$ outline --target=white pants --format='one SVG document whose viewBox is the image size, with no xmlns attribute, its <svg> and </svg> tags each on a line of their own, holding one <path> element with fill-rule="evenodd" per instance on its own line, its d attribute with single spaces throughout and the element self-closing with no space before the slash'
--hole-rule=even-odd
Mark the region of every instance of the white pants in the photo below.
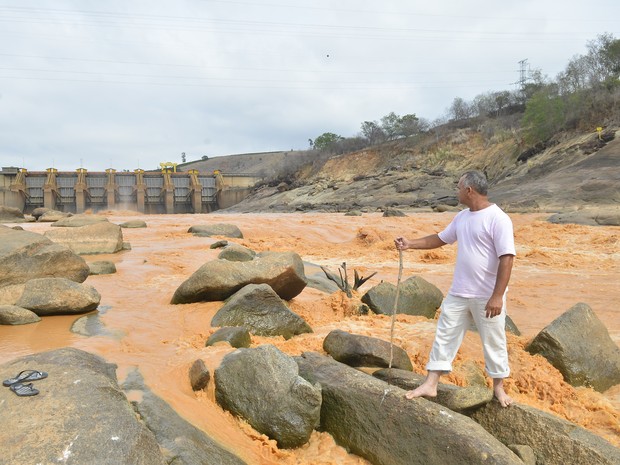
<svg viewBox="0 0 620 465">
<path fill-rule="evenodd" d="M 487 318 L 485 309 L 488 299 L 467 298 L 459 297 L 448 294 L 442 304 L 435 337 L 426 369 L 430 371 L 439 371 L 448 372 L 452 370 L 452 364 L 467 330 L 471 325 L 473 320 L 477 328 L 482 342 L 485 362 L 485 370 L 491 378 L 505 378 L 509 376 L 510 372 L 508 361 L 505 327 L 506 307 L 505 296 L 501 313 L 493 318 Z"/>
</svg>

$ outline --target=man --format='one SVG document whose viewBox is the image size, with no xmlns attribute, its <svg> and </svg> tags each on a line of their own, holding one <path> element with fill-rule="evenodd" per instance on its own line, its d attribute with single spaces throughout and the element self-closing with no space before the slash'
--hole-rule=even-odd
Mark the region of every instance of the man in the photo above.
<svg viewBox="0 0 620 465">
<path fill-rule="evenodd" d="M 458 201 L 469 208 L 458 213 L 443 232 L 412 240 L 400 236 L 395 239 L 396 249 L 433 249 L 458 241 L 457 257 L 452 285 L 442 305 L 434 342 L 427 365 L 428 375 L 424 383 L 417 388 L 406 393 L 408 399 L 422 396 L 435 397 L 440 377 L 443 373 L 451 371 L 453 361 L 473 318 L 482 340 L 485 362 L 485 369 L 493 381 L 494 395 L 503 407 L 509 406 L 513 401 L 505 392 L 503 382 L 510 372 L 508 361 L 505 330 L 505 297 L 515 255 L 513 228 L 510 218 L 499 207 L 488 200 L 487 193 L 488 186 L 485 175 L 478 171 L 469 171 L 462 175 L 458 183 Z"/>
</svg>

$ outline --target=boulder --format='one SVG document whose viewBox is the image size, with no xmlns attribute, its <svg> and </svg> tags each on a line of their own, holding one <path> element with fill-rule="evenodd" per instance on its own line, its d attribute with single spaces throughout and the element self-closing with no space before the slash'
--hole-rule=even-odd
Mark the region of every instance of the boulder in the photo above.
<svg viewBox="0 0 620 465">
<path fill-rule="evenodd" d="M 406 217 L 407 215 L 403 212 L 400 210 L 392 208 L 386 208 L 382 216 L 385 217 Z"/>
<path fill-rule="evenodd" d="M 132 402 L 139 416 L 153 433 L 166 459 L 165 463 L 169 465 L 244 465 L 245 462 L 221 446 L 214 440 L 182 418 L 163 400 L 146 387 L 138 370 L 130 372 L 122 386 L 125 391 L 137 391 L 141 393 L 138 401 Z"/>
<path fill-rule="evenodd" d="M 23 293 L 25 283 L 20 283 L 18 284 L 11 284 L 6 286 L 0 287 L 0 305 L 13 305 L 17 302 Z"/>
<path fill-rule="evenodd" d="M 121 227 L 107 221 L 84 226 L 68 228 L 66 227 L 46 231 L 45 236 L 57 243 L 65 245 L 78 254 L 96 254 L 115 253 L 123 249 L 123 237 Z"/>
<path fill-rule="evenodd" d="M 576 211 L 557 213 L 547 218 L 548 222 L 556 224 L 575 224 L 593 226 L 620 226 L 620 211 L 595 209 L 588 209 Z"/>
<path fill-rule="evenodd" d="M 243 238 L 243 234 L 238 227 L 234 225 L 221 223 L 216 224 L 202 225 L 196 225 L 189 228 L 188 232 L 200 237 L 221 236 L 233 238 Z"/>
<path fill-rule="evenodd" d="M 122 228 L 146 228 L 147 226 L 146 222 L 142 220 L 131 220 L 118 225 Z"/>
<path fill-rule="evenodd" d="M 594 216 L 594 219 L 598 225 L 605 226 L 620 226 L 620 212 L 600 212 Z"/>
<path fill-rule="evenodd" d="M 91 286 L 79 283 L 63 278 L 37 278 L 29 281 L 25 283 L 24 290 L 20 298 L 17 300 L 16 305 L 30 310 L 40 316 L 44 316 L 62 314 L 77 314 L 86 313 L 96 309 L 99 304 L 101 297 L 99 293 Z"/>
<path fill-rule="evenodd" d="M 337 292 L 339 288 L 336 283 L 329 279 L 325 276 L 324 272 L 319 272 L 314 274 L 307 277 L 308 282 L 307 286 L 321 291 L 330 294 Z"/>
<path fill-rule="evenodd" d="M 27 221 L 24 216 L 21 210 L 17 208 L 12 207 L 8 207 L 0 205 L 0 223 L 14 223 Z"/>
<path fill-rule="evenodd" d="M 58 220 L 51 225 L 53 227 L 80 227 L 105 222 L 109 222 L 107 218 L 102 216 L 91 215 L 83 214 L 78 214 Z"/>
<path fill-rule="evenodd" d="M 464 388 L 448 384 L 439 383 L 436 398 L 428 398 L 428 400 L 438 403 L 456 412 L 464 412 L 484 405 L 493 400 L 493 391 L 485 386 L 472 386 Z M 394 369 L 384 369 L 373 372 L 373 376 L 388 383 L 399 387 L 407 391 L 415 389 L 425 381 L 426 377 L 422 375 L 409 371 Z"/>
<path fill-rule="evenodd" d="M 523 465 L 516 455 L 478 424 L 469 418 L 423 398 L 405 399 L 405 391 L 320 354 L 307 352 L 295 358 L 299 366 L 299 374 L 311 383 L 319 383 L 322 389 L 321 430 L 330 433 L 338 444 L 374 464 L 409 465 L 465 465 L 490 463 L 499 464 Z"/>
<path fill-rule="evenodd" d="M 552 365 L 560 371 L 567 382 L 574 386 L 590 386 L 596 390 L 601 392 L 616 384 L 620 383 L 620 349 L 610 337 L 607 329 L 587 304 L 579 303 L 572 307 L 546 327 L 526 346 L 526 350 L 533 354 L 539 354 L 546 358 Z"/>
<path fill-rule="evenodd" d="M 529 406 L 514 403 L 508 408 L 504 408 L 497 402 L 490 402 L 480 409 L 476 410 L 471 417 L 502 442 L 506 444 L 517 444 L 526 445 L 532 448 L 536 457 L 536 463 L 548 465 L 616 465 L 620 463 L 620 450 L 599 436 L 593 434 L 581 427 L 563 419 Z"/>
<path fill-rule="evenodd" d="M 536 465 L 536 457 L 533 450 L 530 446 L 525 445 L 521 445 L 509 444 L 508 447 L 511 450 L 523 461 L 524 465 Z"/>
<path fill-rule="evenodd" d="M 48 377 L 34 382 L 33 386 L 41 393 L 33 397 L 19 397 L 6 388 L 0 388 L 0 404 L 2 408 L 2 427 L 0 431 L 0 442 L 2 449 L 1 462 L 8 464 L 49 464 L 63 463 L 117 465 L 163 465 L 167 463 L 154 436 L 139 418 L 117 383 L 115 371 L 116 366 L 106 363 L 101 357 L 73 348 L 64 348 L 27 356 L 0 365 L 0 379 L 7 379 L 26 369 L 35 369 L 49 373 Z"/>
<path fill-rule="evenodd" d="M 318 425 L 321 408 L 321 390 L 319 386 L 314 386 L 298 375 L 298 368 L 293 358 L 281 352 L 274 345 L 266 345 L 251 349 L 238 349 L 224 357 L 220 365 L 214 372 L 216 401 L 226 410 L 247 420 L 250 425 L 259 432 L 277 441 L 278 446 L 282 448 L 292 448 L 301 446 L 308 441 L 313 430 Z"/>
<path fill-rule="evenodd" d="M 210 249 L 222 248 L 226 247 L 229 243 L 227 240 L 218 240 L 210 245 Z"/>
<path fill-rule="evenodd" d="M 426 316 L 428 318 L 434 318 L 436 311 L 440 306 L 443 299 L 443 294 L 437 287 L 417 275 L 408 279 L 400 283 L 397 313 Z M 362 297 L 362 302 L 366 303 L 372 311 L 378 314 L 384 314 L 391 315 L 393 310 L 396 294 L 396 286 L 390 283 L 382 282 L 368 290 Z"/>
<path fill-rule="evenodd" d="M 39 220 L 40 217 L 45 213 L 49 211 L 50 211 L 50 209 L 45 207 L 37 207 L 39 208 L 35 208 L 31 213 L 31 216 L 35 218 L 35 220 Z"/>
<path fill-rule="evenodd" d="M 41 319 L 36 313 L 21 307 L 13 305 L 0 305 L 0 325 L 18 325 L 34 323 L 40 321 Z"/>
<path fill-rule="evenodd" d="M 90 275 L 103 275 L 116 273 L 116 268 L 114 263 L 110 261 L 97 261 L 89 263 Z"/>
<path fill-rule="evenodd" d="M 203 390 L 207 387 L 211 377 L 210 373 L 203 360 L 199 359 L 192 364 L 189 373 L 190 382 L 193 391 Z"/>
<path fill-rule="evenodd" d="M 230 326 L 226 327 L 223 327 L 214 332 L 207 340 L 205 344 L 208 347 L 220 342 L 226 342 L 235 348 L 248 348 L 251 344 L 251 338 L 248 328 L 241 326 Z"/>
<path fill-rule="evenodd" d="M 73 215 L 72 213 L 64 212 L 53 210 L 48 210 L 39 215 L 36 221 L 43 222 L 55 222 Z"/>
<path fill-rule="evenodd" d="M 222 259 L 232 261 L 248 261 L 253 260 L 256 255 L 254 251 L 238 244 L 228 244 L 219 254 L 217 259 Z"/>
<path fill-rule="evenodd" d="M 265 284 L 248 284 L 227 300 L 222 308 L 216 313 L 211 322 L 211 326 L 242 326 L 247 328 L 254 334 L 262 336 L 282 336 L 287 339 L 299 334 L 312 332 L 310 326 L 300 317 L 289 309 L 269 285 Z"/>
<path fill-rule="evenodd" d="M 336 360 L 353 367 L 388 367 L 390 363 L 390 355 L 392 352 L 392 367 L 412 371 L 413 367 L 409 358 L 405 350 L 400 347 L 396 346 L 391 347 L 389 342 L 373 337 L 352 334 L 338 329 L 330 332 L 325 338 L 323 342 L 323 349 Z"/>
<path fill-rule="evenodd" d="M 223 301 L 248 284 L 268 284 L 282 299 L 289 300 L 300 294 L 307 284 L 303 263 L 299 255 L 293 252 L 273 252 L 258 255 L 254 260 L 246 262 L 233 262 L 226 260 L 217 260 L 206 263 L 195 272 L 175 291 L 171 303 L 178 304 L 205 301 Z"/>
<path fill-rule="evenodd" d="M 89 276 L 89 268 L 85 261 L 64 245 L 56 244 L 42 235 L 27 231 L 19 231 L 2 227 L 0 231 L 0 287 L 12 284 L 24 283 L 31 279 L 43 277 L 63 277 L 78 282 L 82 282 Z"/>
</svg>

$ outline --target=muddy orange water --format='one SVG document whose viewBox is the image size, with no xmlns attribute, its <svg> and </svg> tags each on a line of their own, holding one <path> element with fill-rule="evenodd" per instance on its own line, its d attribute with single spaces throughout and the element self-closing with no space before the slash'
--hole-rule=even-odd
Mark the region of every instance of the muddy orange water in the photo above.
<svg viewBox="0 0 620 465">
<path fill-rule="evenodd" d="M 212 372 L 231 349 L 227 344 L 204 348 L 205 340 L 213 331 L 209 322 L 222 303 L 168 304 L 176 288 L 201 265 L 217 256 L 219 251 L 208 248 L 217 238 L 194 237 L 186 232 L 191 225 L 220 222 L 238 225 L 246 238 L 236 241 L 256 251 L 296 251 L 308 263 L 326 266 L 335 272 L 343 261 L 364 276 L 379 272 L 362 287 L 362 292 L 383 280 L 396 283 L 398 272 L 398 254 L 392 243 L 397 235 L 412 237 L 438 232 L 451 220 L 453 213 L 413 213 L 403 218 L 383 218 L 379 212 L 349 218 L 340 214 L 232 214 L 139 216 L 129 212 L 105 212 L 110 221 L 119 223 L 133 219 L 145 219 L 147 229 L 123 229 L 124 238 L 133 248 L 113 255 L 84 256 L 87 261 L 110 260 L 116 264 L 117 274 L 89 277 L 86 282 L 101 292 L 101 320 L 110 334 L 88 337 L 69 332 L 76 316 L 45 317 L 41 323 L 14 327 L 0 326 L 0 362 L 35 352 L 70 346 L 93 352 L 118 365 L 119 380 L 137 366 L 151 389 L 171 404 L 179 414 L 251 464 L 363 464 L 368 463 L 339 447 L 327 433 L 314 432 L 308 444 L 296 450 L 279 450 L 274 442 L 216 406 L 213 391 L 194 393 L 189 385 L 188 370 L 193 361 L 201 357 Z M 546 224 L 544 214 L 512 214 L 518 252 L 508 294 L 508 312 L 524 335 L 508 337 L 512 374 L 505 386 L 516 401 L 553 413 L 579 424 L 620 447 L 620 385 L 600 394 L 588 388 L 573 388 L 564 382 L 560 374 L 541 357 L 529 355 L 522 349 L 529 339 L 575 303 L 587 302 L 607 327 L 614 342 L 620 344 L 620 228 Z M 272 343 L 288 354 L 297 355 L 306 350 L 322 351 L 322 339 L 334 328 L 390 340 L 390 317 L 354 315 L 350 302 L 340 293 L 329 295 L 308 287 L 289 303 L 291 309 L 306 319 L 315 331 L 286 341 L 280 338 L 253 337 L 253 345 Z M 405 251 L 403 279 L 418 274 L 448 292 L 457 246 L 448 246 L 434 251 Z M 409 353 L 417 372 L 423 373 L 434 331 L 434 322 L 420 317 L 398 315 L 393 340 Z M 470 366 L 484 367 L 477 334 L 468 333 L 456 360 L 454 372 L 442 380 L 463 386 Z M 42 233 L 50 224 L 26 223 L 24 229 Z M 316 266 L 307 266 L 307 275 L 321 270 Z"/>
</svg>

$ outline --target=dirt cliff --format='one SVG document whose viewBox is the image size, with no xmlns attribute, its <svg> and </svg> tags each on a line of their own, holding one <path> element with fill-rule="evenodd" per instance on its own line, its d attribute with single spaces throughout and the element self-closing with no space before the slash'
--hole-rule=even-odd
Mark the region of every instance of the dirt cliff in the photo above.
<svg viewBox="0 0 620 465">
<path fill-rule="evenodd" d="M 358 209 L 372 211 L 389 207 L 408 208 L 427 208 L 441 205 L 456 206 L 455 186 L 461 173 L 469 169 L 481 169 L 489 178 L 491 199 L 510 211 L 568 211 L 586 208 L 618 209 L 620 205 L 620 141 L 617 137 L 619 128 L 608 128 L 603 132 L 560 134 L 544 145 L 532 148 L 524 146 L 516 131 L 497 131 L 490 137 L 480 126 L 436 132 L 355 152 L 332 157 L 319 167 L 309 164 L 278 185 L 259 185 L 250 197 L 230 209 L 234 211 L 346 211 Z"/>
</svg>

